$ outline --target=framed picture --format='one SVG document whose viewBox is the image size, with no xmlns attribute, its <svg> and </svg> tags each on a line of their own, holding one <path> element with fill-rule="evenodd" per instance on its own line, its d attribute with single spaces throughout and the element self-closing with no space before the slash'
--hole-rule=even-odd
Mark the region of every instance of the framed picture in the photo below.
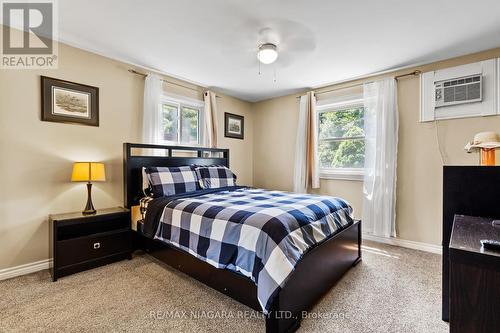
<svg viewBox="0 0 500 333">
<path fill-rule="evenodd" d="M 42 110 L 41 120 L 46 121 L 86 125 L 91 126 L 99 126 L 99 88 L 43 76 L 41 76 Z"/>
<path fill-rule="evenodd" d="M 229 113 L 225 113 L 225 137 L 235 138 L 240 139 L 244 139 L 244 117 L 239 115 Z"/>
</svg>

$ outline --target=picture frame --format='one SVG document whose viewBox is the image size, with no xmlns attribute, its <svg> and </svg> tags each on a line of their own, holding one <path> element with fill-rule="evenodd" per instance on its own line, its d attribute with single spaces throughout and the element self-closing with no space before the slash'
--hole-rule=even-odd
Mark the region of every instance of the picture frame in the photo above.
<svg viewBox="0 0 500 333">
<path fill-rule="evenodd" d="M 92 126 L 99 126 L 99 88 L 92 86 L 77 83 L 49 77 L 41 76 L 41 97 L 42 105 L 41 120 L 45 121 Z"/>
<path fill-rule="evenodd" d="M 244 139 L 244 116 L 242 116 L 230 113 L 225 112 L 225 123 L 224 121 L 225 127 L 225 137 L 233 138 L 238 139 Z"/>
</svg>

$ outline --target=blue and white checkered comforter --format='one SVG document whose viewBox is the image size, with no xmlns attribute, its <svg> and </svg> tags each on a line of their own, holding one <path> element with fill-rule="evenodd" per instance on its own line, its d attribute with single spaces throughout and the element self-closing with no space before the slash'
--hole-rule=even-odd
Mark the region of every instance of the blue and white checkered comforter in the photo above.
<svg viewBox="0 0 500 333">
<path fill-rule="evenodd" d="M 304 253 L 311 248 L 352 223 L 352 207 L 345 201 L 338 198 L 245 188 L 235 189 L 177 199 L 168 202 L 164 207 L 156 233 L 155 238 L 171 244 L 184 250 L 215 267 L 232 270 L 248 277 L 257 284 L 258 298 L 264 313 L 268 313 L 274 299 Z"/>
</svg>

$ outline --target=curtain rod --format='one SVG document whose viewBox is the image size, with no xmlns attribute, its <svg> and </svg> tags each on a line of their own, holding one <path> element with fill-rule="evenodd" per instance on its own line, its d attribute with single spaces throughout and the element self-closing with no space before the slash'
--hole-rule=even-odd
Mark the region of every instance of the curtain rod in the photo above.
<svg viewBox="0 0 500 333">
<path fill-rule="evenodd" d="M 187 89 L 192 90 L 198 92 L 200 92 L 200 90 L 196 88 L 194 88 L 184 85 L 171 81 L 164 79 L 159 79 L 163 82 L 181 87 Z M 148 75 L 137 71 L 133 69 L 128 69 L 128 72 L 145 77 Z M 216 95 L 217 98 L 220 98 L 220 96 Z"/>
<path fill-rule="evenodd" d="M 352 88 L 360 86 L 366 83 L 372 83 L 375 81 L 368 81 L 366 82 L 354 84 L 347 86 L 330 89 L 325 91 L 321 91 L 317 93 L 314 94 L 316 95 L 320 95 L 326 93 Z M 423 73 L 419 70 L 414 70 L 416 71 L 395 76 L 394 79 L 396 80 L 407 77 L 412 76 L 417 76 Z M 298 99 L 302 96 L 298 96 L 296 98 Z"/>
</svg>

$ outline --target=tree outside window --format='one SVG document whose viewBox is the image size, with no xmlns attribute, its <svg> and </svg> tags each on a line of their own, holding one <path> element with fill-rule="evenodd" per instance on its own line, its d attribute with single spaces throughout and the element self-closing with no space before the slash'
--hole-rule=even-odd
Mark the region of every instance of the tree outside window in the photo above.
<svg viewBox="0 0 500 333">
<path fill-rule="evenodd" d="M 195 145 L 200 144 L 200 108 L 195 107 L 173 102 L 163 102 L 160 107 L 161 115 L 161 119 L 160 136 L 163 141 L 169 143 L 180 144 L 178 143 Z"/>
<path fill-rule="evenodd" d="M 355 169 L 362 170 L 364 166 L 365 137 L 364 128 L 364 108 L 363 104 L 352 104 L 350 105 L 337 106 L 320 111 L 318 116 L 319 130 L 319 142 L 318 151 L 320 168 L 324 170 L 341 169 Z"/>
</svg>

